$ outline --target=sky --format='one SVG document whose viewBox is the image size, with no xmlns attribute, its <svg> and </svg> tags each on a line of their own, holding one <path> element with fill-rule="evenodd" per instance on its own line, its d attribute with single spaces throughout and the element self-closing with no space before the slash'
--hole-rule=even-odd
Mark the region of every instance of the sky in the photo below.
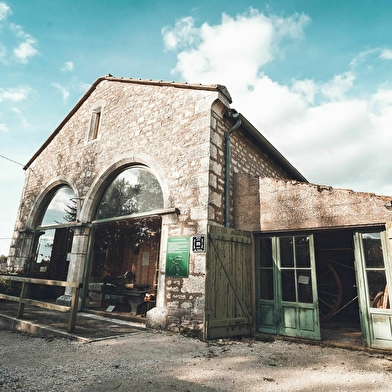
<svg viewBox="0 0 392 392">
<path fill-rule="evenodd" d="M 118 77 L 226 85 L 233 99 L 232 107 L 245 117 L 312 183 L 392 196 L 392 182 L 388 176 L 392 171 L 392 22 L 392 2 L 388 0 L 276 0 L 270 1 L 190 0 L 0 0 L 0 255 L 7 255 L 20 201 L 24 179 L 23 167 L 65 117 L 96 79 L 109 73 Z"/>
</svg>

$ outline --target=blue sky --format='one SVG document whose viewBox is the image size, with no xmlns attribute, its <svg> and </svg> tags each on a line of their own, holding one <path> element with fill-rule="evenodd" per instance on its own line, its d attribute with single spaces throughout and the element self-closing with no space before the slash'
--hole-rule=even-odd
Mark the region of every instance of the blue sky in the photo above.
<svg viewBox="0 0 392 392">
<path fill-rule="evenodd" d="M 388 0 L 328 0 L 225 1 L 101 0 L 5 0 L 0 2 L 0 206 L 0 254 L 7 254 L 23 186 L 24 172 L 16 162 L 24 165 L 97 78 L 108 73 L 125 77 L 225 84 L 233 97 L 232 107 L 239 111 L 260 130 L 310 182 L 380 194 L 392 195 L 390 148 L 392 144 L 392 2 Z"/>
</svg>

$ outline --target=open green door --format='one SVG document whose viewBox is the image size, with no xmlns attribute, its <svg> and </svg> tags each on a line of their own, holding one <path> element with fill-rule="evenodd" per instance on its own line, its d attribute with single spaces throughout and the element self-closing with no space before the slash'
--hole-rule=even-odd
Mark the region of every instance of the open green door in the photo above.
<svg viewBox="0 0 392 392">
<path fill-rule="evenodd" d="M 392 349 L 392 315 L 390 307 L 390 299 L 389 288 L 392 282 L 391 275 L 391 264 L 388 239 L 385 231 L 370 231 L 368 232 L 359 232 L 355 233 L 355 248 L 357 276 L 361 323 L 362 332 L 367 346 L 382 349 Z"/>
<path fill-rule="evenodd" d="M 261 237 L 258 242 L 259 280 L 259 331 L 269 333 L 320 340 L 320 326 L 318 306 L 316 273 L 313 235 L 295 235 L 293 236 L 267 237 Z"/>
</svg>

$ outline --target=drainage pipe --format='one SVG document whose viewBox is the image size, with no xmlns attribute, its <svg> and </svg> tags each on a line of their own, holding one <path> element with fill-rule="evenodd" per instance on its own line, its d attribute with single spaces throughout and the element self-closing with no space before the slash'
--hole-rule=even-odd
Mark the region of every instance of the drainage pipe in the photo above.
<svg viewBox="0 0 392 392">
<path fill-rule="evenodd" d="M 230 196 L 231 174 L 231 148 L 230 137 L 232 133 L 240 127 L 241 121 L 240 114 L 233 109 L 229 109 L 226 114 L 227 116 L 236 120 L 236 122 L 232 128 L 226 133 L 225 138 L 225 173 L 224 196 L 224 227 L 231 227 L 230 211 L 231 201 Z"/>
</svg>

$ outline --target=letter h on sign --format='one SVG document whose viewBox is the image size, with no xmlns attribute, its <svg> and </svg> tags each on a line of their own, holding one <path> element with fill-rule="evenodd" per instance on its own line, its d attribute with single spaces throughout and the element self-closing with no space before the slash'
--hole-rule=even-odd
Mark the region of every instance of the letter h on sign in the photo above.
<svg viewBox="0 0 392 392">
<path fill-rule="evenodd" d="M 195 253 L 202 253 L 206 251 L 205 248 L 205 236 L 203 235 L 198 235 L 200 236 L 196 236 L 192 237 L 192 252 Z"/>
</svg>

